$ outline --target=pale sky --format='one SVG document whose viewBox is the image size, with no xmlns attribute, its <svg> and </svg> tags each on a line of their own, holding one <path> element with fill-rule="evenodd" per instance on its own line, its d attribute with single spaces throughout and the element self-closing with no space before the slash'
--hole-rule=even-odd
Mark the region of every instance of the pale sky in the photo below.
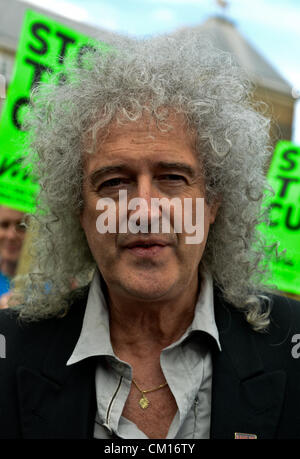
<svg viewBox="0 0 300 459">
<path fill-rule="evenodd" d="M 121 32 L 138 37 L 173 31 L 180 27 L 200 24 L 210 16 L 221 13 L 216 0 L 30 0 L 31 3 L 78 21 L 83 22 L 115 32 Z M 239 31 L 279 72 L 294 88 L 293 93 L 300 96 L 300 0 L 227 0 L 229 5 L 226 9 L 225 13 L 227 17 L 235 22 Z M 300 145 L 300 100 L 297 101 L 295 114 L 293 140 Z"/>
</svg>

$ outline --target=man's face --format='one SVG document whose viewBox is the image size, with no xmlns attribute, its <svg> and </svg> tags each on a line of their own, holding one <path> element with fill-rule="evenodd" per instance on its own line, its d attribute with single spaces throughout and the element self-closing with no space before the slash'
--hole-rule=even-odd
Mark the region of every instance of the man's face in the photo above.
<svg viewBox="0 0 300 459">
<path fill-rule="evenodd" d="M 22 245 L 24 240 L 25 234 L 24 226 L 20 225 L 23 221 L 24 213 L 2 206 L 0 206 L 0 256 L 1 260 L 5 260 L 11 262 L 17 262 L 20 256 Z"/>
<path fill-rule="evenodd" d="M 170 232 L 157 234 L 129 233 L 124 234 L 118 231 L 119 199 L 119 190 L 126 190 L 128 202 L 134 198 L 144 198 L 149 205 L 147 218 L 151 218 L 151 198 L 179 198 L 182 203 L 184 198 L 190 198 L 194 214 L 196 198 L 204 198 L 204 181 L 201 177 L 201 169 L 195 155 L 193 144 L 194 138 L 186 129 L 183 117 L 177 115 L 176 120 L 172 122 L 173 129 L 163 133 L 155 126 L 155 121 L 143 119 L 137 122 L 131 122 L 124 125 L 111 124 L 108 134 L 95 153 L 85 155 L 83 196 L 84 205 L 81 217 L 81 223 L 85 232 L 89 246 L 109 290 L 133 299 L 153 301 L 175 298 L 181 292 L 198 282 L 198 268 L 205 246 L 210 224 L 215 220 L 216 207 L 209 207 L 205 202 L 204 213 L 204 238 L 200 244 L 187 244 L 185 240 L 187 235 L 184 231 L 180 233 L 174 232 L 174 213 L 171 206 Z M 116 205 L 117 233 L 100 234 L 96 227 L 96 220 L 101 212 L 95 208 L 99 198 L 112 198 Z M 128 210 L 126 217 L 129 219 L 136 210 Z"/>
</svg>

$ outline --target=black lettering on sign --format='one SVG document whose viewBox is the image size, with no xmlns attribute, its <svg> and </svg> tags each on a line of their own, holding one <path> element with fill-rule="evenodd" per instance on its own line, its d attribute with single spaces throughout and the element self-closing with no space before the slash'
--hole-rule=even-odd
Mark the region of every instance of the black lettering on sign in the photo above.
<svg viewBox="0 0 300 459">
<path fill-rule="evenodd" d="M 4 174 L 6 172 L 11 169 L 15 166 L 15 162 L 14 161 L 9 163 L 7 157 L 6 159 L 5 157 L 0 166 L 0 175 Z"/>
<path fill-rule="evenodd" d="M 295 225 L 291 223 L 291 220 L 293 220 L 292 214 L 297 210 L 294 205 L 290 205 L 287 210 L 287 213 L 285 223 L 287 228 L 293 231 L 296 231 L 300 229 L 300 211 L 298 211 L 298 223 L 295 224 Z"/>
<path fill-rule="evenodd" d="M 299 151 L 295 149 L 289 149 L 291 150 L 286 150 L 283 155 L 283 159 L 289 163 L 289 166 L 284 167 L 281 164 L 280 169 L 286 171 L 290 171 L 294 169 L 296 167 L 297 163 L 291 158 L 290 159 L 290 155 L 298 155 L 299 153 Z"/>
<path fill-rule="evenodd" d="M 23 130 L 22 125 L 18 118 L 18 116 L 20 108 L 21 108 L 29 104 L 30 103 L 30 99 L 26 97 L 21 97 L 15 101 L 12 111 L 12 121 L 15 126 L 18 130 Z M 0 172 L 1 174 L 1 170 Z"/>
<path fill-rule="evenodd" d="M 18 158 L 18 159 L 12 161 L 7 158 L 4 157 L 0 165 L 0 176 L 9 172 L 12 177 L 14 177 L 18 176 L 18 179 L 24 181 L 28 180 L 30 178 L 30 174 L 27 168 L 21 166 L 23 160 L 22 158 Z"/>
<path fill-rule="evenodd" d="M 91 52 L 96 53 L 97 49 L 89 45 L 84 45 L 80 47 L 77 54 L 77 63 L 78 67 L 82 68 L 83 66 L 83 56 L 86 54 Z"/>
<path fill-rule="evenodd" d="M 25 61 L 28 64 L 33 66 L 34 68 L 34 73 L 30 89 L 33 89 L 36 84 L 40 82 L 42 77 L 42 74 L 45 72 L 53 72 L 53 70 L 49 67 L 33 60 L 29 58 L 26 58 Z"/>
<path fill-rule="evenodd" d="M 70 44 L 74 44 L 76 40 L 66 35 L 61 32 L 57 32 L 56 35 L 57 37 L 61 38 L 62 42 L 60 51 L 58 57 L 58 63 L 63 64 L 67 49 L 67 46 Z"/>
<path fill-rule="evenodd" d="M 295 178 L 291 178 L 280 176 L 276 176 L 276 178 L 282 180 L 283 182 L 282 187 L 279 194 L 279 197 L 284 197 L 287 193 L 288 188 L 291 183 L 298 183 L 299 181 L 299 179 Z"/>
<path fill-rule="evenodd" d="M 270 209 L 271 211 L 271 209 L 276 208 L 281 209 L 282 207 L 283 206 L 279 203 L 274 202 L 272 203 L 271 203 L 269 207 Z M 275 227 L 279 225 L 278 221 L 276 221 L 276 222 L 270 219 L 269 224 L 270 227 Z"/>
<path fill-rule="evenodd" d="M 48 34 L 50 33 L 50 30 L 48 26 L 40 22 L 36 22 L 32 24 L 31 31 L 34 37 L 39 41 L 40 45 L 38 48 L 31 44 L 29 44 L 29 49 L 35 53 L 39 55 L 43 55 L 47 53 L 48 51 L 48 45 L 46 40 L 40 34 L 42 30 Z"/>
</svg>

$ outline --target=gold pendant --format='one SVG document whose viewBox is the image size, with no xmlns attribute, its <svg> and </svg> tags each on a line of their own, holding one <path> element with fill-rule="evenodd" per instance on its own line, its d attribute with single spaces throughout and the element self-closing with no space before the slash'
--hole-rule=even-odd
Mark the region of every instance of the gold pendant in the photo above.
<svg viewBox="0 0 300 459">
<path fill-rule="evenodd" d="M 149 405 L 150 403 L 146 396 L 143 394 L 142 398 L 140 399 L 139 404 L 142 409 L 146 409 Z"/>
</svg>

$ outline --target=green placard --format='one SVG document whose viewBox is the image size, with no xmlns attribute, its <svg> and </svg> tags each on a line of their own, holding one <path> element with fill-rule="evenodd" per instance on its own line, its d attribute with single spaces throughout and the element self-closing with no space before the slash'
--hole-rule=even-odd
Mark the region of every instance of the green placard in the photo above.
<svg viewBox="0 0 300 459">
<path fill-rule="evenodd" d="M 270 207 L 270 226 L 260 225 L 259 229 L 264 235 L 270 245 L 277 241 L 279 242 L 278 252 L 281 254 L 278 258 L 274 255 L 271 259 L 271 266 L 272 278 L 267 283 L 276 285 L 279 290 L 295 294 L 300 294 L 300 147 L 289 141 L 280 141 L 276 147 L 268 174 L 268 181 L 275 192 L 275 196 L 270 199 L 265 204 Z"/>
<path fill-rule="evenodd" d="M 26 212 L 34 212 L 38 185 L 34 180 L 29 171 L 22 167 L 22 159 L 26 154 L 24 146 L 27 134 L 22 128 L 24 113 L 28 110 L 30 93 L 34 86 L 40 81 L 46 81 L 49 76 L 59 72 L 63 72 L 68 59 L 74 59 L 77 66 L 81 66 L 84 62 L 84 55 L 91 50 L 100 48 L 105 51 L 111 49 L 108 45 L 92 39 L 57 22 L 48 17 L 28 9 L 25 15 L 15 62 L 14 70 L 7 97 L 4 104 L 0 124 L 0 204 L 8 206 Z M 69 77 L 66 72 L 65 78 Z"/>
</svg>

